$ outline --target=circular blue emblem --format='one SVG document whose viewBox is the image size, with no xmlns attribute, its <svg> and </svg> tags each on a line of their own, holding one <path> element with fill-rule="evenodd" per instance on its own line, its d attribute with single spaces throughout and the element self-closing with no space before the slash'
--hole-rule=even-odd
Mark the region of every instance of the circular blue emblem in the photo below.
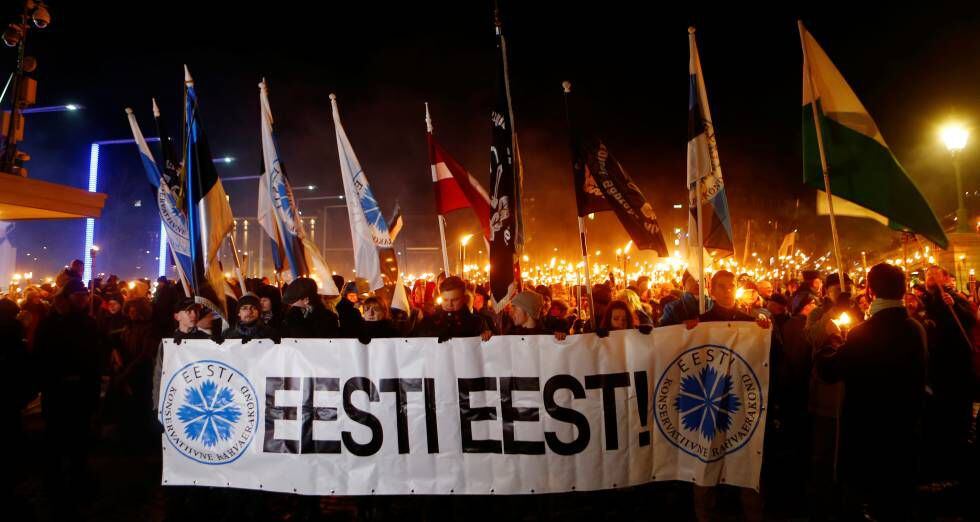
<svg viewBox="0 0 980 522">
<path fill-rule="evenodd" d="M 703 345 L 686 350 L 673 361 L 659 378 L 655 391 L 654 417 L 660 432 L 674 446 L 706 463 L 722 459 L 727 455 L 740 450 L 751 440 L 761 420 L 764 398 L 760 381 L 751 367 L 742 356 L 729 348 L 715 345 Z"/>
<path fill-rule="evenodd" d="M 218 465 L 234 462 L 245 452 L 254 437 L 259 416 L 259 404 L 254 387 L 240 371 L 220 361 L 212 360 L 200 360 L 186 365 L 175 372 L 169 380 L 163 392 L 160 414 L 160 420 L 164 427 L 164 436 L 175 449 L 187 458 L 203 464 Z"/>
</svg>

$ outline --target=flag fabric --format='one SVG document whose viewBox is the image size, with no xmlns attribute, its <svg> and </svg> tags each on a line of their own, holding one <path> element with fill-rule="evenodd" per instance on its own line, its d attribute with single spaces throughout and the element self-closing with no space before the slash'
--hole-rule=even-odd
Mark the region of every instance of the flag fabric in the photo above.
<svg viewBox="0 0 980 522">
<path fill-rule="evenodd" d="M 576 184 L 576 198 L 579 208 L 580 217 L 591 213 L 608 210 L 613 211 L 637 248 L 647 250 L 655 250 L 661 258 L 669 255 L 663 234 L 652 206 L 646 199 L 642 192 L 622 166 L 609 151 L 605 144 L 597 138 L 575 138 L 576 148 L 573 152 Z"/>
<path fill-rule="evenodd" d="M 793 229 L 793 231 L 785 235 L 780 246 L 777 254 L 780 258 L 789 257 L 794 254 L 795 246 L 795 240 L 797 231 Z"/>
<path fill-rule="evenodd" d="M 393 244 L 404 225 L 404 222 L 400 206 L 397 202 L 391 216 L 388 220 L 389 233 Z"/>
<path fill-rule="evenodd" d="M 158 168 L 161 181 L 166 183 L 177 203 L 178 208 L 184 211 L 183 188 L 180 176 L 180 167 L 173 141 L 155 99 L 152 99 L 153 112 L 161 149 L 161 155 L 157 161 Z"/>
<path fill-rule="evenodd" d="M 226 302 L 223 290 L 225 283 L 218 256 L 222 242 L 234 227 L 233 216 L 229 203 L 213 162 L 211 154 L 198 109 L 198 100 L 193 80 L 185 65 L 185 99 L 184 158 L 182 164 L 182 178 L 186 183 L 185 187 L 190 257 L 194 268 L 186 275 L 196 299 L 210 309 L 227 318 Z"/>
<path fill-rule="evenodd" d="M 689 190 L 689 241 L 695 249 L 702 247 L 710 252 L 723 255 L 734 254 L 733 233 L 716 140 L 705 88 L 693 27 L 689 31 L 689 131 L 687 153 L 687 182 Z M 700 198 L 700 213 L 702 222 L 698 223 L 698 204 Z M 700 182 L 700 194 L 698 194 L 698 182 Z M 700 237 L 701 245 L 697 245 Z"/>
<path fill-rule="evenodd" d="M 352 148 L 341 122 L 335 95 L 331 94 L 330 98 L 335 126 L 342 179 L 344 186 L 355 258 L 355 268 L 358 277 L 367 280 L 370 290 L 376 290 L 384 286 L 383 273 L 395 281 L 398 276 L 394 253 L 387 223 L 365 175 Z"/>
<path fill-rule="evenodd" d="M 272 256 L 273 264 L 276 273 L 281 273 L 285 267 L 283 262 L 284 256 L 279 238 L 279 226 L 277 222 L 268 185 L 265 169 L 259 176 L 258 191 L 257 220 L 266 237 L 263 240 L 269 241 L 271 246 L 270 251 Z"/>
<path fill-rule="evenodd" d="M 260 92 L 261 132 L 264 170 L 260 178 L 260 185 L 258 206 L 261 226 L 277 243 L 277 250 L 282 254 L 283 266 L 288 277 L 287 281 L 311 274 L 302 240 L 305 235 L 305 230 L 300 221 L 295 198 L 283 163 L 280 159 L 273 127 L 274 121 L 269 100 L 266 82 L 263 80 L 259 85 Z"/>
<path fill-rule="evenodd" d="M 403 279 L 399 275 L 399 277 L 393 289 L 393 294 L 390 308 L 400 310 L 404 312 L 411 312 L 411 307 L 408 299 L 408 295 L 404 285 Z"/>
<path fill-rule="evenodd" d="M 804 182 L 813 188 L 825 190 L 814 112 L 818 115 L 823 148 L 832 194 L 888 218 L 891 228 L 914 232 L 932 241 L 942 248 L 948 248 L 949 241 L 939 220 L 927 201 L 890 150 L 873 119 L 830 59 L 809 32 L 799 23 L 804 60 L 803 71 L 803 142 Z"/>
<path fill-rule="evenodd" d="M 0 221 L 0 278 L 5 281 L 10 281 L 16 269 L 16 265 L 17 249 L 13 247 L 11 240 L 10 234 L 16 226 L 15 222 Z"/>
<path fill-rule="evenodd" d="M 430 131 L 427 135 L 429 150 L 430 163 L 434 168 L 433 181 L 435 189 L 437 211 L 441 216 L 460 209 L 471 208 L 482 227 L 485 238 L 490 239 L 490 198 L 483 186 L 463 167 L 450 156 L 434 137 Z"/>
<path fill-rule="evenodd" d="M 573 131 L 572 145 L 573 165 L 573 171 L 575 186 L 576 204 L 579 217 L 584 217 L 590 214 L 612 210 L 612 208 L 606 200 L 604 192 L 599 186 L 589 166 L 590 155 L 586 148 L 584 139 Z"/>
<path fill-rule="evenodd" d="M 490 115 L 491 131 L 490 164 L 492 194 L 490 199 L 489 242 L 490 271 L 489 278 L 492 301 L 496 310 L 501 311 L 520 290 L 521 285 L 518 252 L 518 202 L 517 173 L 515 169 L 514 135 L 509 88 L 507 81 L 506 60 L 506 44 L 499 24 L 496 28 L 497 49 L 496 96 Z"/>
<path fill-rule="evenodd" d="M 194 268 L 191 259 L 186 215 L 178 207 L 178 202 L 170 183 L 177 182 L 178 178 L 172 175 L 165 177 L 159 167 L 142 133 L 132 109 L 126 108 L 128 120 L 147 176 L 156 192 L 156 201 L 159 214 L 165 230 L 167 242 L 173 255 L 179 278 L 186 292 L 190 289 L 186 274 Z M 158 112 L 154 101 L 154 113 Z"/>
<path fill-rule="evenodd" d="M 839 217 L 841 216 L 863 218 L 870 219 L 878 222 L 885 226 L 890 226 L 895 225 L 895 229 L 902 229 L 898 225 L 893 223 L 886 217 L 845 199 L 832 195 L 834 211 L 834 214 Z M 830 214 L 827 193 L 822 190 L 816 190 L 816 209 L 818 215 L 825 216 Z"/>
</svg>

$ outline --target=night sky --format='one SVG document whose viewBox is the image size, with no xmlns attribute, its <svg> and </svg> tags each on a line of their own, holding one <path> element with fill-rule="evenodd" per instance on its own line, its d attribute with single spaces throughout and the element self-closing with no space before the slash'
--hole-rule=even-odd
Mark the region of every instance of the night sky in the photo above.
<svg viewBox="0 0 980 522">
<path fill-rule="evenodd" d="M 852 12 L 845 7 L 781 12 L 715 11 L 705 5 L 688 13 L 670 13 L 661 5 L 626 2 L 503 2 L 516 124 L 525 165 L 530 255 L 575 257 L 577 239 L 568 142 L 560 83 L 573 81 L 572 106 L 579 126 L 602 137 L 654 205 L 665 232 L 686 224 L 686 213 L 671 206 L 685 201 L 689 24 L 695 25 L 740 256 L 747 220 L 753 220 L 753 251 L 774 252 L 780 236 L 797 225 L 804 248 L 822 253 L 830 248 L 828 220 L 813 216 L 814 192 L 802 186 L 800 143 L 802 61 L 796 22 L 800 17 L 836 64 L 876 121 L 891 149 L 941 217 L 954 213 L 956 205 L 951 163 L 936 134 L 939 122 L 954 115 L 980 128 L 980 10 L 924 6 Z M 52 26 L 29 34 L 28 54 L 38 57 L 38 106 L 79 102 L 84 111 L 30 116 L 22 146 L 33 158 L 27 165 L 32 178 L 86 186 L 90 142 L 131 137 L 123 108 L 133 107 L 147 136 L 155 135 L 149 98 L 157 97 L 175 134 L 181 119 L 182 64 L 188 64 L 197 84 L 205 127 L 215 156 L 234 156 L 234 163 L 217 167 L 223 177 L 260 174 L 258 81 L 268 79 L 281 154 L 294 186 L 317 185 L 315 192 L 297 190 L 298 197 L 342 194 L 328 93 L 336 92 L 346 131 L 383 208 L 390 209 L 399 201 L 407 220 L 398 244 L 406 271 L 436 268 L 438 257 L 408 249 L 439 245 L 425 139 L 423 102 L 430 102 L 438 140 L 486 185 L 495 51 L 490 2 L 358 3 L 319 11 L 302 3 L 246 3 L 166 2 L 115 5 L 51 1 Z M 105 251 L 98 268 L 127 277 L 156 274 L 156 209 L 133 145 L 105 149 L 99 190 L 110 195 L 95 238 Z M 19 270 L 47 276 L 83 252 L 83 221 L 19 223 L 15 232 Z M 327 212 L 326 259 L 340 272 L 352 268 L 346 211 L 301 201 L 304 215 Z M 845 252 L 884 249 L 899 235 L 876 224 L 846 218 L 840 222 Z M 591 223 L 593 250 L 613 250 L 628 238 L 610 213 Z M 236 216 L 255 216 L 257 181 L 225 183 Z M 963 156 L 964 189 L 979 189 L 977 139 Z M 476 220 L 462 212 L 449 217 L 449 238 L 480 230 Z M 0 59 L 5 75 L 14 67 L 15 51 L 4 47 Z M 249 247 L 257 252 L 257 228 L 252 227 Z M 4 23 L 11 19 L 17 5 L 7 4 Z"/>
</svg>

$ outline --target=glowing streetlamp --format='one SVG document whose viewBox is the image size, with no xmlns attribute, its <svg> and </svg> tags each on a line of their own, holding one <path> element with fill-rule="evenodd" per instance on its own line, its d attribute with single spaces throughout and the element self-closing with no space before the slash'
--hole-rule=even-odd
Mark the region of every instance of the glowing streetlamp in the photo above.
<svg viewBox="0 0 980 522">
<path fill-rule="evenodd" d="M 466 248 L 468 244 L 473 237 L 473 234 L 466 234 L 460 238 L 460 260 L 461 268 L 465 269 Z"/>
<path fill-rule="evenodd" d="M 940 138 L 951 155 L 955 174 L 958 199 L 957 218 L 956 232 L 970 232 L 970 228 L 967 222 L 967 212 L 964 200 L 964 195 L 961 178 L 959 154 L 965 147 L 968 141 L 969 135 L 969 130 L 962 124 L 953 122 L 947 124 L 940 129 Z"/>
</svg>

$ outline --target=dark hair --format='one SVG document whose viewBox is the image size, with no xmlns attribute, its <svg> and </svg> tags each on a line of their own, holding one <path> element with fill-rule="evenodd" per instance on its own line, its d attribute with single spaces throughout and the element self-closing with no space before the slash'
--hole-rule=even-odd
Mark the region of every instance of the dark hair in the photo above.
<svg viewBox="0 0 980 522">
<path fill-rule="evenodd" d="M 446 292 L 455 290 L 466 291 L 466 284 L 460 277 L 456 276 L 451 276 L 442 281 L 439 287 L 440 292 Z"/>
<path fill-rule="evenodd" d="M 711 280 L 710 284 L 712 288 L 715 286 L 717 280 L 723 277 L 730 278 L 734 280 L 737 277 L 732 272 L 725 270 L 719 270 L 713 274 Z"/>
<path fill-rule="evenodd" d="M 557 308 L 562 314 L 566 314 L 569 310 L 569 306 L 563 300 L 557 299 L 552 301 L 551 308 Z"/>
<path fill-rule="evenodd" d="M 382 312 L 382 316 L 386 318 L 390 317 L 390 312 L 388 307 L 384 300 L 376 296 L 372 296 L 367 298 L 363 301 L 362 305 L 364 309 L 371 305 L 376 305 L 380 307 Z"/>
<path fill-rule="evenodd" d="M 886 263 L 879 263 L 871 268 L 868 274 L 868 283 L 871 290 L 875 296 L 885 299 L 902 299 L 905 293 L 905 274 L 900 268 Z"/>
<path fill-rule="evenodd" d="M 612 314 L 614 310 L 622 310 L 626 312 L 627 318 L 627 329 L 635 329 L 636 323 L 633 312 L 627 303 L 619 300 L 615 300 L 610 303 L 606 309 L 601 323 L 601 327 L 607 330 L 611 328 L 611 324 Z"/>
</svg>

